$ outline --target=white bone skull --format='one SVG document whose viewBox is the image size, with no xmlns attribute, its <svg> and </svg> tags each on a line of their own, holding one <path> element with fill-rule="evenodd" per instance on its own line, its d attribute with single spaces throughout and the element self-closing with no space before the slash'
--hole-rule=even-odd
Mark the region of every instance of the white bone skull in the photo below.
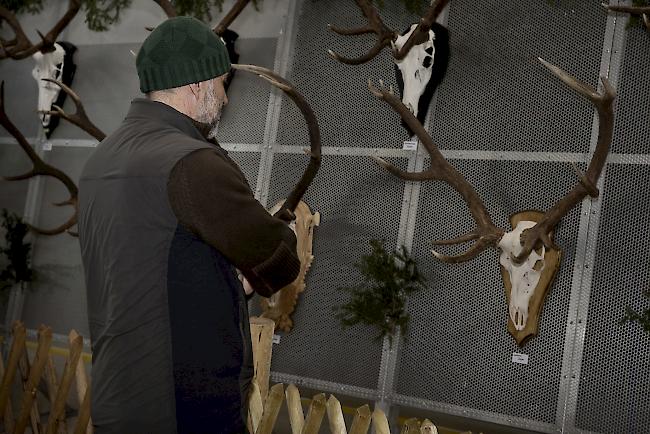
<svg viewBox="0 0 650 434">
<path fill-rule="evenodd" d="M 61 90 L 60 87 L 50 82 L 44 81 L 41 79 L 46 78 L 61 80 L 65 51 L 59 43 L 54 43 L 55 51 L 44 53 L 38 51 L 32 56 L 35 60 L 36 64 L 32 71 L 32 74 L 36 81 L 39 89 L 38 106 L 39 112 L 51 110 L 52 103 L 56 100 Z M 50 120 L 50 114 L 41 114 L 41 121 L 44 128 L 48 127 Z"/>
<path fill-rule="evenodd" d="M 400 70 L 404 84 L 402 103 L 417 117 L 418 111 L 418 102 L 432 76 L 432 67 L 434 62 L 435 50 L 434 43 L 435 33 L 429 29 L 427 42 L 413 46 L 405 57 L 401 60 L 395 60 L 396 65 Z M 406 42 L 417 26 L 417 24 L 413 24 L 408 32 L 403 35 L 398 37 L 393 43 L 393 48 L 399 50 Z"/>
<path fill-rule="evenodd" d="M 520 241 L 521 234 L 525 230 L 533 227 L 537 223 L 530 221 L 520 221 L 513 231 L 505 233 L 499 243 L 499 247 L 502 252 L 500 256 L 500 263 L 507 270 L 511 284 L 511 290 L 509 308 L 509 315 L 516 329 L 521 331 L 525 328 L 528 317 L 528 307 L 530 299 L 533 294 L 538 283 L 545 265 L 544 262 L 545 248 L 543 246 L 540 255 L 534 249 L 522 264 L 515 263 L 511 258 L 520 254 L 522 247 Z"/>
</svg>

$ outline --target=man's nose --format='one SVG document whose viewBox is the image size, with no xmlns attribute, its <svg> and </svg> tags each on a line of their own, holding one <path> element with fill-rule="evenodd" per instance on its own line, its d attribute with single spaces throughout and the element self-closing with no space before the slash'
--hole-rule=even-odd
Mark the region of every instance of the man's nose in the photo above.
<svg viewBox="0 0 650 434">
<path fill-rule="evenodd" d="M 227 95 L 228 94 L 224 93 L 224 99 L 223 104 L 224 106 L 228 104 L 229 100 Z"/>
</svg>

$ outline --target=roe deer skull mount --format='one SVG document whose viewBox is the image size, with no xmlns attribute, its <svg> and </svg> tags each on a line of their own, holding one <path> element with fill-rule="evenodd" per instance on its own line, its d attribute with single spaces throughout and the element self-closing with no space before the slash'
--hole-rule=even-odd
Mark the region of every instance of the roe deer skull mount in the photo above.
<svg viewBox="0 0 650 434">
<path fill-rule="evenodd" d="M 467 261 L 477 256 L 488 247 L 496 247 L 502 251 L 500 263 L 505 264 L 504 280 L 510 313 L 508 327 L 520 346 L 530 337 L 537 333 L 537 320 L 544 296 L 552 281 L 560 259 L 559 249 L 552 240 L 552 231 L 564 216 L 587 196 L 597 197 L 599 193 L 596 185 L 608 154 L 613 132 L 613 102 L 616 93 L 606 78 L 601 76 L 603 88 L 602 93 L 579 81 L 559 68 L 539 58 L 540 62 L 568 86 L 591 101 L 598 113 L 599 125 L 598 141 L 587 171 L 583 174 L 578 170 L 579 181 L 574 188 L 545 213 L 524 212 L 511 217 L 511 223 L 515 229 L 509 233 L 494 225 L 486 208 L 476 191 L 455 168 L 446 161 L 423 126 L 392 92 L 382 86 L 378 89 L 369 80 L 369 89 L 376 96 L 387 102 L 416 134 L 430 155 L 430 169 L 417 173 L 403 171 L 378 157 L 371 157 L 392 174 L 409 181 L 439 180 L 446 182 L 460 194 L 468 207 L 477 228 L 469 233 L 451 240 L 434 241 L 433 245 L 449 245 L 476 241 L 465 253 L 454 256 L 447 256 L 431 250 L 435 257 L 443 262 L 454 263 Z"/>
</svg>

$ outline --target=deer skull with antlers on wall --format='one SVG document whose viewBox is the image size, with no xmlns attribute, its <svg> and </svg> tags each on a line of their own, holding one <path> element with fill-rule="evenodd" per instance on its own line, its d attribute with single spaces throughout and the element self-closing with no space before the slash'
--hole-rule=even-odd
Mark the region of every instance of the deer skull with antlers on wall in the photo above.
<svg viewBox="0 0 650 434">
<path fill-rule="evenodd" d="M 473 241 L 473 245 L 464 254 L 448 256 L 432 250 L 435 257 L 443 262 L 456 263 L 471 260 L 488 247 L 495 247 L 501 250 L 501 263 L 509 309 L 508 329 L 519 345 L 523 345 L 531 336 L 537 333 L 537 320 L 546 294 L 560 263 L 560 251 L 551 238 L 554 228 L 567 213 L 587 196 L 597 197 L 599 193 L 596 184 L 606 160 L 613 133 L 613 102 L 616 93 L 606 78 L 601 76 L 603 91 L 599 92 L 553 65 L 540 58 L 540 62 L 568 86 L 591 101 L 598 113 L 599 123 L 599 132 L 597 144 L 587 170 L 584 174 L 577 170 L 579 181 L 574 188 L 545 213 L 528 212 L 518 213 L 511 217 L 512 231 L 508 232 L 494 225 L 483 202 L 474 188 L 452 165 L 447 162 L 423 126 L 390 90 L 384 88 L 378 89 L 369 81 L 370 91 L 390 105 L 416 134 L 430 155 L 430 168 L 420 173 L 404 172 L 379 157 L 372 157 L 379 164 L 394 175 L 409 181 L 440 180 L 446 182 L 463 197 L 476 224 L 476 228 L 468 234 L 449 240 L 434 241 L 433 245 L 453 245 Z"/>
<path fill-rule="evenodd" d="M 368 62 L 376 56 L 384 47 L 391 46 L 394 60 L 397 80 L 402 96 L 402 103 L 423 123 L 434 92 L 445 76 L 449 57 L 449 38 L 447 29 L 435 21 L 449 0 L 434 0 L 421 19 L 419 23 L 412 25 L 401 35 L 387 27 L 369 0 L 355 0 L 358 6 L 369 22 L 368 26 L 355 29 L 341 29 L 331 25 L 328 27 L 334 32 L 343 35 L 357 35 L 375 32 L 378 36 L 377 44 L 366 54 L 354 59 L 343 57 L 329 49 L 328 54 L 337 61 L 347 64 L 356 65 Z M 406 123 L 402 123 L 411 136 L 413 132 Z"/>
</svg>

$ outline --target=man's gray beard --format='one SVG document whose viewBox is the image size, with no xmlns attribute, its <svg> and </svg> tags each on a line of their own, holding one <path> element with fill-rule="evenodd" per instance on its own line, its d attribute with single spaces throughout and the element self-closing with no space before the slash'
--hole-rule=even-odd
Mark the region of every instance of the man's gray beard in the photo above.
<svg viewBox="0 0 650 434">
<path fill-rule="evenodd" d="M 198 109 L 198 117 L 197 121 L 206 125 L 209 126 L 209 132 L 206 138 L 211 139 L 217 134 L 217 128 L 220 118 L 223 105 L 223 101 L 218 101 L 214 91 L 214 82 L 209 80 L 207 91 L 204 95 L 204 97 Z"/>
</svg>

